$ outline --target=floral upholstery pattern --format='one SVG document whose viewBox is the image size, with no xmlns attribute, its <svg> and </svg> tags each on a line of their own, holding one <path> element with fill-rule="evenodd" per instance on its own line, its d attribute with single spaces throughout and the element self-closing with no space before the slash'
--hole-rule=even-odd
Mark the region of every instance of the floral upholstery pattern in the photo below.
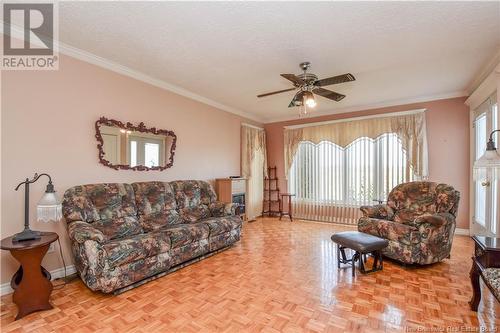
<svg viewBox="0 0 500 333">
<path fill-rule="evenodd" d="M 236 211 L 239 206 L 238 204 L 234 203 L 212 202 L 209 206 L 210 211 L 210 215 L 213 217 L 220 217 L 227 216 L 236 215 Z"/>
<path fill-rule="evenodd" d="M 161 231 L 164 233 L 170 238 L 172 248 L 180 247 L 203 239 L 207 239 L 209 235 L 209 229 L 207 225 L 203 223 L 197 223 L 195 224 L 183 224 L 176 226 L 171 226 Z"/>
<path fill-rule="evenodd" d="M 382 251 L 384 255 L 407 264 L 419 264 L 423 265 L 438 262 L 449 257 L 450 253 L 456 224 L 455 220 L 460 196 L 459 192 L 449 185 L 421 181 L 401 184 L 395 187 L 388 196 L 387 205 L 364 206 L 360 208 L 363 214 L 358 223 L 358 230 L 370 234 L 389 240 L 389 246 Z"/>
<path fill-rule="evenodd" d="M 134 190 L 138 213 L 141 226 L 146 232 L 157 230 L 168 225 L 177 224 L 182 222 L 179 214 L 176 210 L 177 206 L 174 192 L 169 183 L 161 182 L 142 182 L 140 183 L 133 183 L 132 186 Z"/>
<path fill-rule="evenodd" d="M 137 235 L 132 237 L 109 242 L 103 245 L 104 250 L 106 253 L 109 266 L 114 267 L 122 265 L 127 263 L 132 262 L 165 252 L 167 252 L 170 248 L 170 240 L 167 235 L 160 233 L 150 233 Z"/>
<path fill-rule="evenodd" d="M 369 206 L 361 206 L 360 209 L 365 217 L 384 219 L 392 220 L 394 216 L 394 212 L 390 206 L 383 204 L 377 204 L 379 205 Z"/>
<path fill-rule="evenodd" d="M 241 227 L 242 223 L 241 219 L 237 216 L 227 216 L 220 218 L 217 217 L 213 218 L 209 218 L 202 221 L 204 224 L 208 226 L 210 232 L 210 236 L 214 236 L 222 234 Z"/>
<path fill-rule="evenodd" d="M 487 268 L 482 271 L 482 275 L 486 284 L 489 286 L 496 298 L 500 301 L 500 268 Z"/>
<path fill-rule="evenodd" d="M 133 189 L 130 184 L 112 184 L 96 184 L 76 186 L 66 191 L 63 200 L 63 213 L 67 222 L 76 221 L 82 221 L 92 224 L 92 227 L 102 232 L 108 240 L 135 235 L 141 233 L 142 229 L 137 218 L 137 213 Z"/>
<path fill-rule="evenodd" d="M 172 267 L 229 246 L 240 240 L 242 220 L 235 215 L 236 205 L 219 203 L 212 187 L 208 182 L 187 180 L 171 182 L 146 182 L 130 184 L 96 184 L 76 186 L 65 191 L 63 202 L 63 213 L 68 225 L 68 231 L 77 270 L 84 283 L 92 290 L 108 293 L 124 287 L 130 288 L 140 281 L 150 279 L 159 274 L 168 272 Z"/>
</svg>

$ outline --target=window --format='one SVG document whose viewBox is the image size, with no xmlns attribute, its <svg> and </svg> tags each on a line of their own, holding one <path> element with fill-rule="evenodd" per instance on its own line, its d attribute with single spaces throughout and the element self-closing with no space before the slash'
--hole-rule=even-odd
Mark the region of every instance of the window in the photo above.
<svg viewBox="0 0 500 333">
<path fill-rule="evenodd" d="M 476 160 L 480 158 L 484 153 L 486 148 L 487 138 L 487 131 L 486 127 L 487 123 L 487 118 L 485 113 L 476 118 L 475 125 L 475 156 Z M 482 185 L 482 181 L 475 181 L 475 221 L 484 227 L 486 223 L 486 187 Z"/>
<path fill-rule="evenodd" d="M 130 143 L 129 148 L 130 166 L 134 167 L 138 165 L 143 165 L 147 167 L 154 167 L 163 164 L 163 156 L 162 152 L 164 148 L 164 141 L 155 138 L 134 136 L 129 136 Z"/>
<path fill-rule="evenodd" d="M 307 141 L 301 142 L 291 168 L 289 178 L 289 188 L 291 192 L 296 194 L 296 201 L 308 201 L 318 203 L 323 205 L 356 206 L 367 204 L 373 204 L 373 200 L 385 201 L 389 193 L 395 185 L 415 179 L 413 175 L 400 141 L 395 133 L 381 135 L 375 140 L 365 137 L 359 138 L 345 148 L 324 140 L 317 145 Z"/>
<path fill-rule="evenodd" d="M 492 235 L 498 235 L 499 230 L 498 205 L 498 193 L 499 181 L 488 181 L 488 179 L 479 179 L 474 182 L 474 218 L 473 233 L 477 234 Z M 474 132 L 473 136 L 474 142 L 474 157 L 476 161 L 485 153 L 487 141 L 489 140 L 489 135 L 493 130 L 498 128 L 498 105 L 495 100 L 495 94 L 484 101 L 474 112 L 475 117 L 474 122 Z M 494 133 L 493 139 L 498 148 L 499 137 L 498 133 Z"/>
</svg>

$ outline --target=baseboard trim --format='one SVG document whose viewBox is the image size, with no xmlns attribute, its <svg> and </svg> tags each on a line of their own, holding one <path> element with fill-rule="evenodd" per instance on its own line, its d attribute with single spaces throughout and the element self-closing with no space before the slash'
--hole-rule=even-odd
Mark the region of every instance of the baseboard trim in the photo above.
<svg viewBox="0 0 500 333">
<path fill-rule="evenodd" d="M 10 285 L 10 282 L 6 283 L 4 283 L 0 285 L 0 294 L 1 296 L 9 294 L 13 292 L 13 290 Z M 64 267 L 50 271 L 51 276 L 52 280 L 60 278 L 63 278 L 65 274 L 64 269 Z M 68 265 L 70 266 L 66 266 L 66 275 L 68 276 L 72 274 L 76 273 L 76 269 L 74 265 Z"/>
<path fill-rule="evenodd" d="M 455 234 L 457 235 L 461 235 L 470 236 L 470 229 L 456 228 L 455 230 Z"/>
</svg>

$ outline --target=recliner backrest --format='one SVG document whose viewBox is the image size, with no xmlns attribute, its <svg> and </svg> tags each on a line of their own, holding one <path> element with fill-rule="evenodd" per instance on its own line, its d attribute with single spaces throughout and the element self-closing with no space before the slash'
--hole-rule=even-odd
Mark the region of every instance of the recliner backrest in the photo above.
<svg viewBox="0 0 500 333">
<path fill-rule="evenodd" d="M 394 211 L 395 215 L 394 220 L 399 222 L 412 221 L 418 216 L 425 214 L 433 214 L 437 213 L 448 212 L 455 216 L 458 208 L 460 193 L 451 186 L 446 184 L 438 184 L 434 182 L 422 181 L 416 181 L 398 185 L 391 191 L 388 197 L 387 203 Z"/>
</svg>

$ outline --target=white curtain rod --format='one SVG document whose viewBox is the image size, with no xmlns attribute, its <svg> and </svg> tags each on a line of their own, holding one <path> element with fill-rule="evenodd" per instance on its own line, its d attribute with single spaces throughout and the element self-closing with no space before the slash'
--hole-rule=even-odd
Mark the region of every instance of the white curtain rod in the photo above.
<svg viewBox="0 0 500 333">
<path fill-rule="evenodd" d="M 341 119 L 326 121 L 303 124 L 288 126 L 284 126 L 285 129 L 295 129 L 307 127 L 317 126 L 330 124 L 337 123 L 346 122 L 356 120 L 362 120 L 376 118 L 381 118 L 394 116 L 398 116 L 415 114 L 422 113 L 426 111 L 426 109 L 417 109 L 415 110 L 403 111 L 372 115 L 367 116 L 353 117 Z"/>
<path fill-rule="evenodd" d="M 253 125 L 246 123 L 241 123 L 242 126 L 244 126 L 260 130 L 264 130 L 265 129 L 254 125 Z"/>
</svg>

